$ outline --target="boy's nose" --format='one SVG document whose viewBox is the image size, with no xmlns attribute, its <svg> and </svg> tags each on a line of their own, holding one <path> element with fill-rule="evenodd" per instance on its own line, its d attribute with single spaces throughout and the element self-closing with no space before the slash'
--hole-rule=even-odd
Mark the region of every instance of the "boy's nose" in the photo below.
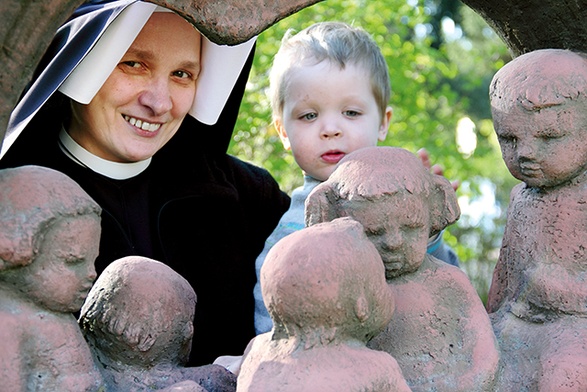
<svg viewBox="0 0 587 392">
<path fill-rule="evenodd" d="M 334 138 L 339 137 L 342 135 L 342 130 L 341 132 L 340 127 L 336 126 L 336 124 L 324 124 L 324 125 L 321 130 L 321 138 L 326 139 Z"/>
<path fill-rule="evenodd" d="M 139 96 L 139 103 L 149 108 L 155 116 L 161 115 L 171 110 L 173 105 L 168 83 L 166 78 L 153 78 L 143 91 Z"/>
</svg>

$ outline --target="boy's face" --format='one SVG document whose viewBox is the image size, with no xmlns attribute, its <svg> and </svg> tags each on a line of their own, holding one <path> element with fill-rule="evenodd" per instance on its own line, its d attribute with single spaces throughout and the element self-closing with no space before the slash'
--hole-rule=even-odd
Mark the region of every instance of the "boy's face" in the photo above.
<svg viewBox="0 0 587 392">
<path fill-rule="evenodd" d="M 100 222 L 98 216 L 86 215 L 80 217 L 59 219 L 56 223 L 50 226 L 43 240 L 37 256 L 30 265 L 21 268 L 21 275 L 22 283 L 18 286 L 23 293 L 36 304 L 52 311 L 67 313 L 79 311 L 97 275 L 93 264 L 99 252 Z"/>
<path fill-rule="evenodd" d="M 419 196 L 410 196 L 403 193 L 387 195 L 380 198 L 377 205 L 370 201 L 361 200 L 347 201 L 343 208 L 348 215 L 362 224 L 367 236 L 376 247 L 379 252 L 385 267 L 385 277 L 389 279 L 417 270 L 423 261 L 426 253 L 429 236 L 429 219 L 426 206 Z"/>
<path fill-rule="evenodd" d="M 385 139 L 392 113 L 389 107 L 382 116 L 373 93 L 369 75 L 362 67 L 349 64 L 343 69 L 326 61 L 317 64 L 300 67 L 292 72 L 281 118 L 275 122 L 285 147 L 291 149 L 297 163 L 305 173 L 320 181 L 326 180 L 334 170 L 337 163 L 347 154 L 360 148 L 374 146 Z"/>
<path fill-rule="evenodd" d="M 509 170 L 514 177 L 533 187 L 550 187 L 562 184 L 572 179 L 587 169 L 587 144 L 584 139 L 587 134 L 587 102 L 582 98 L 577 100 L 569 101 L 561 105 L 548 107 L 535 111 L 526 110 L 513 99 L 509 100 L 509 105 L 502 105 L 499 109 L 492 107 L 494 125 L 501 148 L 503 158 Z"/>
</svg>

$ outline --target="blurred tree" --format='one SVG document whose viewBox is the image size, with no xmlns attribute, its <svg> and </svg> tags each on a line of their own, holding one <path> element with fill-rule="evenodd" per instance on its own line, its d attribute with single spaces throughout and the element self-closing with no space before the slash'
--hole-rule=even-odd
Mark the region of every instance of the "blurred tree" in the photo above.
<svg viewBox="0 0 587 392">
<path fill-rule="evenodd" d="M 487 91 L 492 76 L 509 58 L 507 48 L 479 16 L 459 1 L 439 0 L 394 0 L 378 1 L 356 0 L 328 0 L 305 9 L 277 23 L 259 36 L 254 68 L 229 152 L 265 167 L 273 174 L 287 192 L 302 184 L 302 175 L 291 154 L 284 150 L 271 122 L 270 106 L 266 94 L 268 83 L 267 74 L 282 37 L 288 29 L 300 30 L 316 22 L 330 20 L 340 20 L 361 27 L 370 32 L 381 48 L 389 67 L 393 92 L 390 103 L 395 111 L 387 140 L 383 144 L 403 147 L 414 152 L 423 146 L 429 151 L 434 161 L 444 167 L 447 179 L 459 179 L 464 183 L 458 191 L 463 211 L 461 220 L 445 232 L 445 239 L 456 250 L 481 297 L 485 298 L 503 231 L 503 221 L 509 193 L 514 181 L 505 168 L 492 128 Z M 457 126 L 462 142 L 457 143 Z M 478 201 L 487 199 L 491 202 L 480 205 Z"/>
</svg>

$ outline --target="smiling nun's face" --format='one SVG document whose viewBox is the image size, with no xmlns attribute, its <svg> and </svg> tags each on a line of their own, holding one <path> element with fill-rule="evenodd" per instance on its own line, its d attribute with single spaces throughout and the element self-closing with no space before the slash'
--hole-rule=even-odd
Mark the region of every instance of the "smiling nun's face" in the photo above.
<svg viewBox="0 0 587 392">
<path fill-rule="evenodd" d="M 196 81 L 200 71 L 200 58 L 201 36 L 193 26 L 176 14 L 167 12 L 154 12 L 135 40 L 91 102 L 85 105 L 72 101 L 72 118 L 67 131 L 75 141 L 90 152 L 99 157 L 110 161 L 126 163 L 140 161 L 151 157 L 173 137 L 193 104 L 196 88 Z"/>
</svg>

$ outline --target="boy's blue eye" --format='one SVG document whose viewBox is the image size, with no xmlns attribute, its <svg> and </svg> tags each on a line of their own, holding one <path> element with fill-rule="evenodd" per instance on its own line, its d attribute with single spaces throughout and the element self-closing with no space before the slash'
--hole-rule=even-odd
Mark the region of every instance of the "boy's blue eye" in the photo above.
<svg viewBox="0 0 587 392">
<path fill-rule="evenodd" d="M 307 120 L 312 120 L 316 118 L 317 118 L 317 113 L 311 112 L 313 113 L 308 113 L 303 115 L 301 118 Z"/>
<path fill-rule="evenodd" d="M 356 111 L 352 110 L 348 110 L 343 112 L 344 115 L 350 117 L 355 117 L 360 115 L 360 113 Z"/>
</svg>

